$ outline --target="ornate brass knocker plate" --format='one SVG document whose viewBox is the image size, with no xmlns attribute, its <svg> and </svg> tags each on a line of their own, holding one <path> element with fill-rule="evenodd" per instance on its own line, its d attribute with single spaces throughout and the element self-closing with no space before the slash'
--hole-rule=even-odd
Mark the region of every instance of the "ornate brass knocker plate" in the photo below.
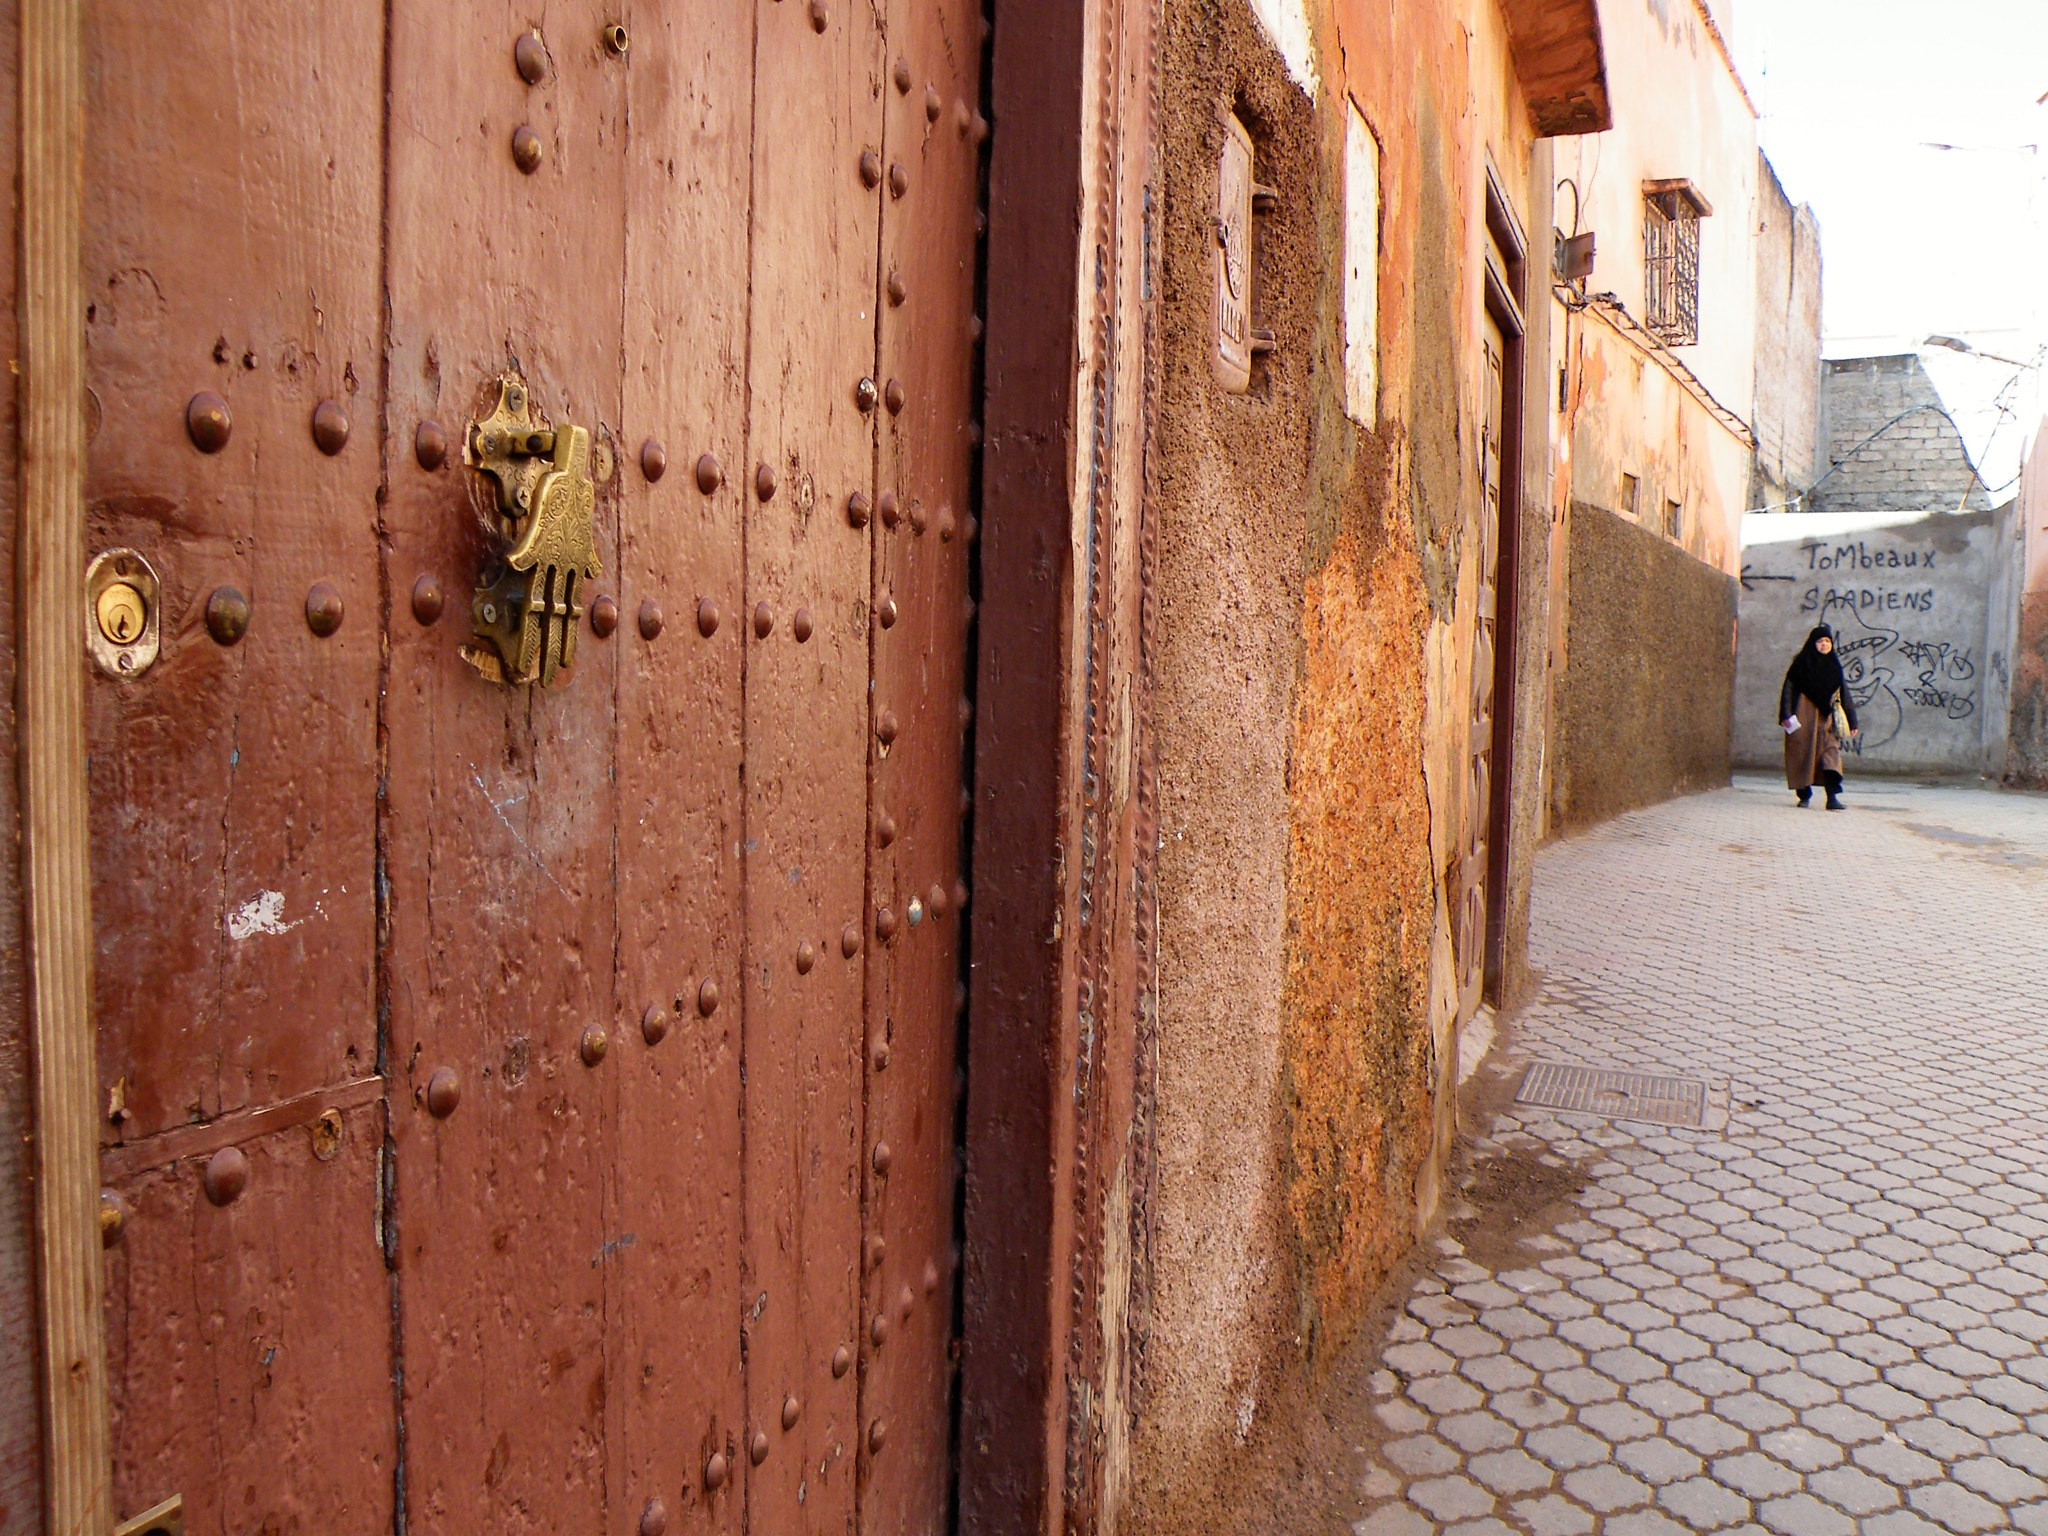
<svg viewBox="0 0 2048 1536">
<path fill-rule="evenodd" d="M 499 381 L 499 402 L 487 418 L 470 424 L 464 440 L 464 463 L 495 480 L 497 513 L 510 532 L 511 546 L 488 570 L 471 603 L 474 633 L 489 646 L 465 646 L 461 654 L 487 678 L 505 683 L 555 686 L 574 665 L 586 583 L 602 573 L 595 545 L 595 488 L 591 472 L 592 441 L 586 428 L 570 425 L 555 430 L 537 417 L 525 383 L 509 375 Z"/>
</svg>

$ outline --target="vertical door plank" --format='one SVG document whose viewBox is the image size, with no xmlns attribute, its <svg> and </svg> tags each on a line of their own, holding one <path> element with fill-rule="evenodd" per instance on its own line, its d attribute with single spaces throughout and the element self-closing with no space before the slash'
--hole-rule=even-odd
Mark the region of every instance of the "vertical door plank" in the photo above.
<svg viewBox="0 0 2048 1536">
<path fill-rule="evenodd" d="M 898 0 L 890 7 L 879 373 L 885 397 L 877 479 L 900 513 L 878 530 L 874 601 L 896 607 L 896 624 L 876 632 L 873 707 L 897 722 L 894 743 L 875 742 L 875 806 L 896 820 L 900 836 L 872 864 L 871 902 L 900 914 L 899 933 L 869 968 L 866 1012 L 870 1036 L 888 1047 L 869 1057 L 869 1237 L 885 1241 L 887 1259 L 867 1276 L 866 1308 L 896 1330 L 869 1366 L 863 1417 L 885 1435 L 880 1448 L 864 1440 L 863 1527 L 868 1532 L 940 1532 L 946 1524 L 949 1460 L 954 1214 L 962 745 L 968 725 L 966 669 L 977 187 L 979 163 L 980 16 L 969 0 Z M 890 1172 L 879 1175 L 874 1159 L 886 1146 Z"/>
<path fill-rule="evenodd" d="M 617 592 L 624 650 L 618 674 L 619 913 L 617 1238 L 607 1348 L 614 1367 L 613 1529 L 626 1530 L 658 1499 L 672 1533 L 742 1529 L 745 1410 L 741 1354 L 741 1035 L 743 1014 L 741 692 L 745 645 L 742 553 L 753 0 L 711 0 L 686 12 L 646 3 L 631 10 L 627 150 L 622 509 Z M 637 638 L 642 603 L 658 605 L 664 628 L 654 645 Z M 641 466 L 648 440 L 659 442 L 665 467 L 656 481 Z M 705 1484 L 714 1454 L 726 1470 L 718 1489 Z M 700 482 L 698 460 L 710 454 L 714 478 Z M 703 603 L 716 609 L 715 627 L 698 621 Z"/>
<path fill-rule="evenodd" d="M 756 56 L 745 615 L 747 796 L 746 1243 L 748 1434 L 766 1436 L 767 1459 L 750 1471 L 749 1529 L 843 1531 L 853 1522 L 861 1134 L 860 993 L 872 922 L 864 913 L 869 535 L 846 514 L 852 494 L 872 500 L 873 428 L 857 389 L 872 372 L 879 188 L 862 180 L 861 155 L 880 152 L 880 46 L 874 10 L 864 5 L 758 0 Z M 795 638 L 799 609 L 812 625 L 807 641 Z M 803 944 L 815 952 L 808 972 L 797 969 Z M 783 1405 L 794 1398 L 797 1417 L 785 1431 Z M 844 1348 L 845 1372 L 833 1375 L 833 1355 Z"/>
<path fill-rule="evenodd" d="M 225 0 L 181 13 L 177 26 L 128 7 L 90 7 L 85 319 L 89 369 L 88 553 L 118 544 L 141 549 L 162 581 L 162 659 L 139 679 L 88 677 L 100 1087 L 104 1134 L 129 1166 L 147 1162 L 153 1136 L 360 1077 L 375 1069 L 374 826 L 380 593 L 377 551 L 381 54 L 382 6 L 360 0 L 310 10 Z M 343 1509 L 381 1519 L 394 1455 L 386 1297 L 376 1282 L 374 1132 L 350 1159 L 252 1156 L 248 1192 L 224 1210 L 198 1195 L 196 1166 L 118 1186 L 134 1206 L 112 1302 L 116 1513 L 183 1492 L 192 1528 L 308 1522 Z M 225 446 L 204 454 L 187 434 L 186 401 L 202 389 L 226 400 L 234 424 Z M 248 632 L 230 646 L 208 633 L 208 596 L 225 585 L 248 600 Z M 308 592 L 324 582 L 342 601 L 341 628 L 323 639 L 307 625 Z M 312 414 L 323 399 L 340 406 L 351 428 L 336 454 L 315 445 Z M 330 1413 L 344 1429 L 311 1432 Z"/>
<path fill-rule="evenodd" d="M 544 7 L 545 78 L 529 85 L 514 67 L 514 45 L 533 13 L 500 0 L 400 0 L 390 8 L 388 501 L 385 526 L 390 600 L 383 871 L 389 887 L 384 958 L 407 1467 L 404 1518 L 416 1533 L 607 1528 L 607 1258 L 613 1247 L 616 1075 L 631 1058 L 616 1030 L 614 705 L 619 650 L 642 644 L 630 623 L 607 641 L 582 633 L 574 674 L 554 690 L 488 683 L 463 661 L 473 590 L 492 543 L 472 503 L 474 476 L 459 465 L 462 429 L 515 367 L 550 420 L 608 438 L 621 420 L 625 61 L 606 48 L 601 28 L 617 18 L 593 1 Z M 596 521 L 608 587 L 617 579 L 617 476 L 599 487 Z M 424 1091 L 441 1068 L 461 1082 L 460 1103 L 445 1120 L 429 1113 Z M 413 450 L 419 426 L 430 419 L 447 435 L 449 463 L 428 471 Z M 422 576 L 440 583 L 446 609 L 422 624 L 411 598 Z M 539 138 L 538 167 L 522 175 L 511 146 L 522 126 Z M 607 1032 L 607 1054 L 587 1066 L 581 1046 L 592 1027 Z"/>
</svg>

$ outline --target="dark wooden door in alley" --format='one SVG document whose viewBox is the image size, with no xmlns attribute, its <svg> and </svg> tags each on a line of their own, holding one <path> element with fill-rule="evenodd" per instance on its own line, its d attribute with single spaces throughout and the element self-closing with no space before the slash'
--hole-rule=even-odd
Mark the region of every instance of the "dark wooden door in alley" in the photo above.
<svg viewBox="0 0 2048 1536">
<path fill-rule="evenodd" d="M 189 1532 L 940 1531 L 947 1524 L 968 669 L 981 17 L 967 0 L 697 0 L 697 4 L 210 0 L 178 12 L 92 7 L 88 133 L 89 551 L 126 550 L 160 582 L 161 656 L 138 675 L 95 675 L 89 702 L 116 1504 L 123 1519 L 177 1494 Z"/>
</svg>

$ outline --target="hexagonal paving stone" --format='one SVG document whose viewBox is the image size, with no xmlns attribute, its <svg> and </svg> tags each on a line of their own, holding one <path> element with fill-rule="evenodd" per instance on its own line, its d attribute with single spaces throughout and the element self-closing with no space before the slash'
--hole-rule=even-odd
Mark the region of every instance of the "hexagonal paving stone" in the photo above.
<svg viewBox="0 0 2048 1536">
<path fill-rule="evenodd" d="M 1801 1486 L 1801 1476 L 1781 1463 L 1757 1451 L 1749 1451 L 1712 1462 L 1710 1473 L 1716 1481 L 1750 1499 L 1761 1499 L 1789 1494 Z"/>
<path fill-rule="evenodd" d="M 1586 1367 L 1547 1374 L 1543 1379 L 1544 1388 L 1557 1397 L 1576 1406 L 1585 1406 L 1618 1397 L 1621 1389 L 1616 1382 Z"/>
<path fill-rule="evenodd" d="M 1579 1423 L 1615 1444 L 1657 1433 L 1658 1422 L 1654 1417 L 1626 1402 L 1608 1402 L 1581 1409 L 1578 1414 Z"/>
<path fill-rule="evenodd" d="M 1460 1368 L 1461 1375 L 1492 1394 L 1534 1386 L 1539 1374 L 1525 1364 L 1504 1354 L 1497 1354 L 1466 1360 Z"/>
<path fill-rule="evenodd" d="M 1499 1495 L 1508 1496 L 1526 1494 L 1550 1487 L 1553 1480 L 1553 1471 L 1521 1449 L 1508 1449 L 1482 1454 L 1471 1459 L 1467 1469 L 1472 1476 Z"/>
<path fill-rule="evenodd" d="M 2002 1511 L 1994 1504 L 1975 1493 L 1952 1482 L 1940 1482 L 1914 1488 L 1907 1496 L 1911 1506 L 1960 1536 L 1971 1536 L 1977 1532 L 1990 1530 L 2005 1523 Z"/>
<path fill-rule="evenodd" d="M 1807 1481 L 1808 1491 L 1849 1514 L 1859 1516 L 1875 1514 L 1898 1506 L 1902 1500 L 1900 1492 L 1890 1484 L 1854 1466 L 1838 1466 L 1809 1475 Z"/>
<path fill-rule="evenodd" d="M 1583 1353 L 1568 1343 L 1554 1337 L 1542 1337 L 1515 1342 L 1509 1349 L 1510 1356 L 1539 1372 L 1562 1371 L 1582 1366 L 1586 1361 Z"/>
<path fill-rule="evenodd" d="M 1857 1527 L 1854 1519 L 1809 1494 L 1802 1493 L 1767 1501 L 1758 1507 L 1758 1518 L 1763 1525 L 1783 1536 L 1855 1536 Z"/>
<path fill-rule="evenodd" d="M 1604 1462 L 1612 1457 L 1613 1449 L 1608 1442 L 1575 1425 L 1556 1425 L 1527 1432 L 1523 1443 L 1529 1451 L 1555 1469 L 1562 1471 Z"/>
<path fill-rule="evenodd" d="M 1662 1436 L 1652 1436 L 1623 1444 L 1614 1454 L 1617 1463 L 1652 1485 L 1657 1486 L 1699 1475 L 1702 1469 L 1702 1459 L 1695 1453 Z"/>
<path fill-rule="evenodd" d="M 1436 1427 L 1439 1435 L 1468 1454 L 1501 1448 L 1514 1442 L 1519 1431 L 1492 1412 L 1476 1411 L 1450 1416 L 1440 1421 Z"/>
<path fill-rule="evenodd" d="M 1657 1503 L 1694 1530 L 1709 1531 L 1732 1525 L 1749 1518 L 1753 1507 L 1747 1498 L 1708 1478 L 1698 1477 L 1661 1488 L 1657 1494 Z"/>
<path fill-rule="evenodd" d="M 1803 1473 L 1810 1473 L 1838 1464 L 1844 1459 L 1845 1453 L 1841 1447 L 1806 1428 L 1796 1425 L 1766 1433 L 1758 1439 L 1759 1448 L 1767 1454 Z"/>
<path fill-rule="evenodd" d="M 1461 1459 L 1457 1451 L 1433 1435 L 1419 1435 L 1389 1442 L 1382 1449 L 1386 1458 L 1401 1470 L 1414 1477 L 1449 1472 L 1458 1466 Z"/>
<path fill-rule="evenodd" d="M 1479 1407 L 1485 1400 L 1484 1394 L 1469 1382 L 1455 1376 L 1433 1376 L 1416 1381 L 1407 1388 L 1407 1395 L 1434 1413 L 1442 1415 L 1465 1411 Z"/>
<path fill-rule="evenodd" d="M 1409 1500 L 1440 1521 L 1448 1522 L 1491 1513 L 1495 1506 L 1494 1495 L 1466 1476 L 1454 1475 L 1414 1483 L 1406 1490 Z"/>
<path fill-rule="evenodd" d="M 1666 1432 L 1671 1439 L 1688 1447 L 1703 1456 L 1717 1456 L 1730 1453 L 1749 1444 L 1750 1432 L 1711 1413 L 1700 1413 L 1673 1420 L 1666 1426 Z"/>
<path fill-rule="evenodd" d="M 1644 1504 L 1650 1498 L 1650 1490 L 1645 1484 L 1610 1464 L 1579 1469 L 1564 1475 L 1564 1489 L 1569 1494 L 1594 1510 L 1606 1514 Z"/>
<path fill-rule="evenodd" d="M 1857 1448 L 1851 1455 L 1857 1465 L 1899 1487 L 1911 1487 L 1940 1478 L 1944 1473 L 1939 1463 L 1888 1435 L 1884 1440 Z"/>
<path fill-rule="evenodd" d="M 1526 1430 L 1556 1423 L 1568 1417 L 1569 1407 L 1557 1398 L 1539 1389 L 1527 1389 L 1499 1394 L 1488 1404 L 1494 1411 Z"/>
<path fill-rule="evenodd" d="M 1995 1457 L 1986 1456 L 1957 1461 L 1950 1467 L 1950 1474 L 1955 1481 L 1982 1494 L 2004 1506 L 2010 1506 L 2048 1496 L 2048 1484 Z"/>
<path fill-rule="evenodd" d="M 1557 1494 L 1550 1494 L 1539 1498 L 1520 1501 L 1512 1506 L 1511 1513 L 1526 1525 L 1533 1536 L 1590 1536 L 1595 1524 L 1595 1516 L 1576 1502 Z"/>
<path fill-rule="evenodd" d="M 1714 1410 L 1722 1417 L 1755 1433 L 1762 1433 L 1794 1422 L 1795 1414 L 1785 1404 L 1752 1391 L 1719 1398 L 1714 1401 Z"/>
<path fill-rule="evenodd" d="M 1434 1536 L 1436 1526 L 1432 1520 L 1406 1503 L 1386 1505 L 1352 1524 L 1353 1536 Z"/>
</svg>

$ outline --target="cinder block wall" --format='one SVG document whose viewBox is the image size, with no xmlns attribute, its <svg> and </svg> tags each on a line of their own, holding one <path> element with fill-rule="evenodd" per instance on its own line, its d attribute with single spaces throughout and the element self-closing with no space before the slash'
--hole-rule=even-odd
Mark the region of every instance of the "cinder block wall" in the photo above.
<svg viewBox="0 0 2048 1536">
<path fill-rule="evenodd" d="M 1567 660 L 1559 686 L 1553 755 L 1551 830 L 1567 834 L 1637 807 L 1728 783 L 1737 583 L 1665 539 L 1600 508 L 1578 503 L 1572 510 L 1569 537 Z"/>
<path fill-rule="evenodd" d="M 1821 390 L 1825 461 L 1804 510 L 1818 512 L 1893 510 L 1985 510 L 1992 504 L 1976 474 L 1958 432 L 1942 410 L 1940 396 L 1916 355 L 1831 360 L 1826 366 Z"/>
</svg>

